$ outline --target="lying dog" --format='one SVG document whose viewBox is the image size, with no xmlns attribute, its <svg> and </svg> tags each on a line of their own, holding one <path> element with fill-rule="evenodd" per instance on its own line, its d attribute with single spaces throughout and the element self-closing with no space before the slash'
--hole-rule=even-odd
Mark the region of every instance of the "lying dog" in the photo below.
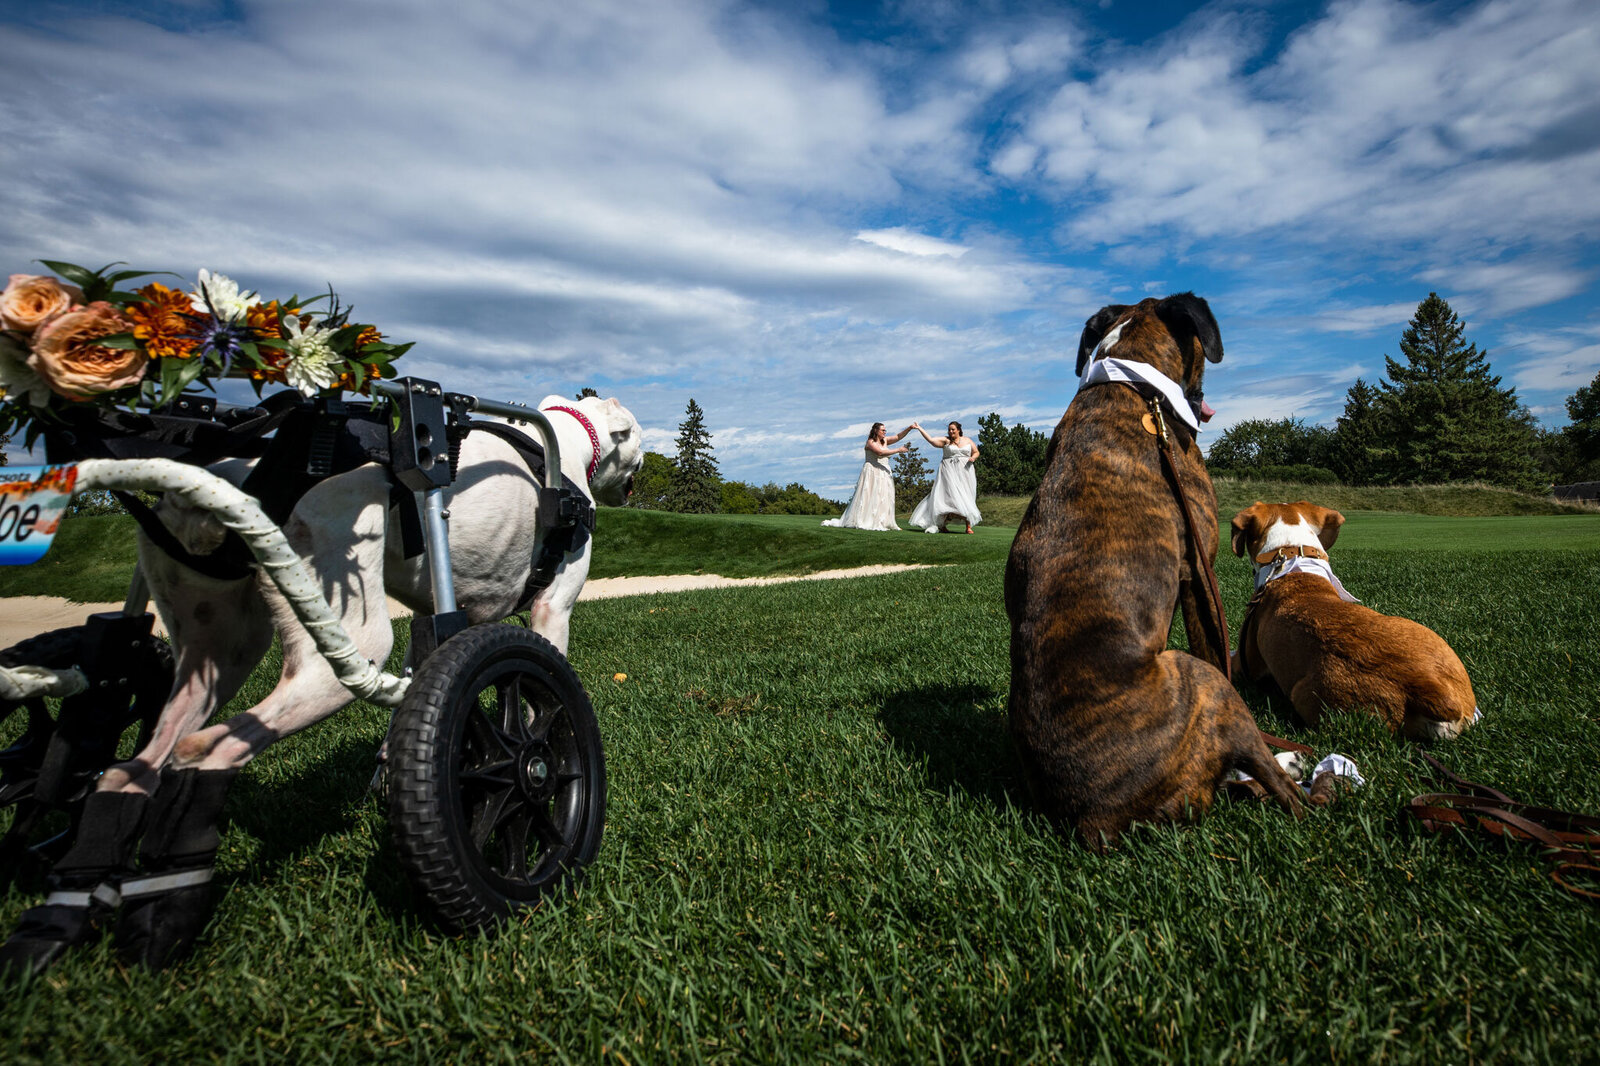
<svg viewBox="0 0 1600 1066">
<path fill-rule="evenodd" d="M 269 744 L 323 720 L 353 700 L 274 585 L 256 572 L 230 579 L 207 577 L 172 558 L 140 535 L 140 567 L 176 652 L 176 683 L 148 745 L 131 760 L 108 769 L 86 801 L 77 841 L 52 871 L 52 892 L 45 905 L 29 910 L 0 953 L 0 968 L 41 969 L 88 934 L 129 885 L 135 845 L 150 889 L 123 907 L 117 941 L 125 958 L 159 967 L 185 953 L 210 913 L 208 877 L 220 838 L 217 826 L 227 790 L 237 772 Z M 315 484 L 298 502 L 282 529 L 309 568 L 362 656 L 382 665 L 394 643 L 385 591 L 421 612 L 433 613 L 427 558 L 405 559 L 388 471 L 369 463 Z M 537 485 L 517 449 L 487 432 L 473 432 L 463 441 L 457 479 L 445 492 L 457 604 L 473 624 L 505 618 L 521 605 L 539 537 Z M 625 503 L 643 456 L 640 426 L 616 399 L 550 397 L 541 404 L 557 431 L 563 473 L 598 503 Z M 531 627 L 565 654 L 570 615 L 587 576 L 593 542 L 585 538 L 531 603 Z M 214 726 L 205 723 L 237 692 L 267 650 L 275 629 L 283 639 L 283 670 L 276 688 L 260 703 Z M 156 513 L 186 551 L 202 556 L 222 544 L 223 529 L 210 514 L 166 499 Z M 226 463 L 213 470 L 238 484 L 249 470 L 246 463 Z"/>
<path fill-rule="evenodd" d="M 1370 708 L 1394 730 L 1420 741 L 1455 737 L 1474 721 L 1476 704 L 1469 677 L 1458 656 L 1441 637 L 1415 621 L 1381 614 L 1354 601 L 1334 575 L 1327 556 L 1345 519 L 1340 512 L 1308 503 L 1269 504 L 1258 501 L 1232 518 L 1231 550 L 1252 560 L 1258 590 L 1246 615 L 1235 656 L 1236 668 L 1253 681 L 1271 680 L 1289 699 L 1299 718 L 1314 727 L 1325 708 Z"/>
<path fill-rule="evenodd" d="M 1059 826 L 1072 826 L 1091 847 L 1112 841 L 1134 821 L 1164 821 L 1207 810 L 1224 775 L 1239 767 L 1255 777 L 1278 803 L 1297 816 L 1302 809 L 1299 790 L 1274 759 L 1246 707 L 1224 674 L 1226 633 L 1215 633 L 1201 595 L 1200 551 L 1208 565 L 1216 550 L 1216 501 L 1195 440 L 1196 415 L 1209 416 L 1201 388 L 1204 364 L 1223 357 L 1217 325 L 1205 301 L 1187 293 L 1130 306 L 1108 305 L 1088 320 L 1080 340 L 1078 374 L 1094 361 L 1112 361 L 1091 373 L 1110 382 L 1080 389 L 1053 434 L 1043 481 L 1016 534 L 1006 571 L 1005 597 L 1012 628 L 1009 718 L 1034 803 Z M 1159 456 L 1162 429 L 1171 432 L 1174 465 L 1205 541 L 1191 546 L 1185 519 Z M 1181 606 L 1192 653 L 1166 649 L 1171 621 Z M 1143 379 L 1138 388 L 1116 383 L 1124 377 Z"/>
</svg>

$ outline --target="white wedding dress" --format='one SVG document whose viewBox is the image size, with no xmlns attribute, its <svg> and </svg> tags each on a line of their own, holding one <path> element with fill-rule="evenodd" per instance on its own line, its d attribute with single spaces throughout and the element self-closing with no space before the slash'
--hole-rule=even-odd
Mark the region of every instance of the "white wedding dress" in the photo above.
<svg viewBox="0 0 1600 1066">
<path fill-rule="evenodd" d="M 865 449 L 865 460 L 851 501 L 841 517 L 822 521 L 823 526 L 880 531 L 895 531 L 899 528 L 895 520 L 894 485 L 887 457 Z"/>
<path fill-rule="evenodd" d="M 976 482 L 973 464 L 968 460 L 973 446 L 969 438 L 962 446 L 947 444 L 942 448 L 942 457 L 931 493 L 916 507 L 911 516 L 911 524 L 928 532 L 937 532 L 944 522 L 944 516 L 953 514 L 962 516 L 969 525 L 978 525 L 982 518 L 976 502 Z"/>
</svg>

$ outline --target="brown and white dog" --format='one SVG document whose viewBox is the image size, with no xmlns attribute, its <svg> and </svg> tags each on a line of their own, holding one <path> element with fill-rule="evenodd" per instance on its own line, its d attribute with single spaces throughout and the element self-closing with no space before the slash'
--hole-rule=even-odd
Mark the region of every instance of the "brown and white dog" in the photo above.
<svg viewBox="0 0 1600 1066">
<path fill-rule="evenodd" d="M 1231 544 L 1235 555 L 1248 555 L 1256 574 L 1257 593 L 1242 625 L 1235 666 L 1253 681 L 1271 680 L 1288 698 L 1301 720 L 1315 727 L 1324 709 L 1371 709 L 1394 730 L 1420 741 L 1456 737 L 1475 720 L 1476 702 L 1467 671 L 1452 648 L 1433 631 L 1409 619 L 1384 615 L 1354 601 L 1333 574 L 1327 555 L 1345 519 L 1340 512 L 1308 503 L 1256 503 L 1232 518 Z"/>
<path fill-rule="evenodd" d="M 1271 754 L 1248 709 L 1224 674 L 1223 634 L 1211 635 L 1197 552 L 1209 563 L 1216 553 L 1216 500 L 1191 428 L 1208 412 L 1201 389 L 1204 364 L 1223 357 L 1218 325 L 1204 299 L 1185 293 L 1128 306 L 1110 305 L 1088 319 L 1080 341 L 1078 372 L 1087 384 L 1111 374 L 1111 383 L 1082 388 L 1057 426 L 1047 452 L 1047 473 L 1017 532 L 1007 565 L 1004 596 L 1012 627 L 1009 721 L 1034 803 L 1057 827 L 1074 829 L 1091 848 L 1113 841 L 1135 821 L 1164 821 L 1207 810 L 1225 776 L 1237 767 L 1252 775 L 1283 808 L 1299 815 L 1301 793 Z M 1191 548 L 1185 520 L 1160 458 L 1157 424 L 1145 396 L 1161 396 L 1161 414 L 1173 436 L 1173 462 L 1206 542 Z M 1192 653 L 1166 649 L 1171 622 L 1181 607 Z M 1118 383 L 1116 373 L 1143 375 L 1140 388 Z"/>
</svg>

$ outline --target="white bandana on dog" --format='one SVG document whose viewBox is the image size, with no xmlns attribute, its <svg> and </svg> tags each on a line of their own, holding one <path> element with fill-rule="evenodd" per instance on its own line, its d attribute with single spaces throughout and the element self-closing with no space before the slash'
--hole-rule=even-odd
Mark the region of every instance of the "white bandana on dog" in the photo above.
<svg viewBox="0 0 1600 1066">
<path fill-rule="evenodd" d="M 1151 364 L 1107 356 L 1089 363 L 1080 381 L 1080 391 L 1087 387 L 1111 382 L 1140 383 L 1150 385 L 1159 391 L 1177 417 L 1198 434 L 1202 428 L 1188 399 L 1179 385 Z"/>
<path fill-rule="evenodd" d="M 1291 573 L 1309 573 L 1329 581 L 1339 597 L 1346 602 L 1359 603 L 1358 599 L 1347 591 L 1327 561 L 1306 555 L 1279 558 L 1271 563 L 1258 566 L 1255 573 L 1255 586 L 1258 591 L 1270 581 Z"/>
</svg>

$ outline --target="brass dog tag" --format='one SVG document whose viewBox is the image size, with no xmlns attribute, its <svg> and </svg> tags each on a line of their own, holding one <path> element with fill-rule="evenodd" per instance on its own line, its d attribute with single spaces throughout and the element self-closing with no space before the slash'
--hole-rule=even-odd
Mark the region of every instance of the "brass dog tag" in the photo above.
<svg viewBox="0 0 1600 1066">
<path fill-rule="evenodd" d="M 1158 435 L 1159 432 L 1155 421 L 1151 413 L 1146 412 L 1142 417 L 1142 423 L 1145 430 L 1152 435 Z"/>
</svg>

